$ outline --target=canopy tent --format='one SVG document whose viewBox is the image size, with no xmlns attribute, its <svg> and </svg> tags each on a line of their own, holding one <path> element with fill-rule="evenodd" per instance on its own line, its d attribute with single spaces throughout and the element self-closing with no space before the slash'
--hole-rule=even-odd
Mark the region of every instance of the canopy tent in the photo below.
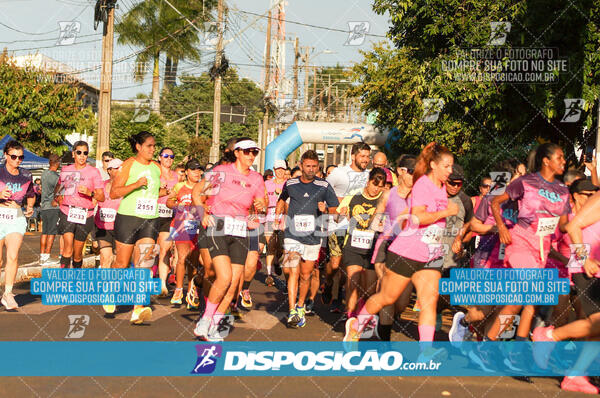
<svg viewBox="0 0 600 398">
<path fill-rule="evenodd" d="M 21 167 L 28 169 L 39 169 L 43 168 L 48 167 L 48 159 L 43 157 L 39 156 L 25 148 L 24 149 L 24 154 L 25 158 L 21 165 Z M 10 141 L 15 139 L 8 134 L 6 134 L 0 141 L 0 146 L 1 158 L 4 162 L 4 146 Z"/>
</svg>

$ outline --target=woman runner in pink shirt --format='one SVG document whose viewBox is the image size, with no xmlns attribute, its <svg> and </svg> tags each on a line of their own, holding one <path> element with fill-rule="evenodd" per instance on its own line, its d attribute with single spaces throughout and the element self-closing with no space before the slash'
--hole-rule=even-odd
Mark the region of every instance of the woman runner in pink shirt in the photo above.
<svg viewBox="0 0 600 398">
<path fill-rule="evenodd" d="M 346 334 L 343 341 L 358 341 L 365 324 L 385 306 L 394 303 L 412 280 L 421 308 L 419 315 L 419 339 L 424 343 L 424 349 L 429 350 L 434 336 L 436 320 L 436 308 L 438 297 L 438 282 L 441 276 L 441 267 L 435 268 L 434 260 L 441 256 L 436 249 L 440 244 L 445 225 L 445 218 L 458 214 L 458 205 L 448 201 L 445 183 L 452 171 L 454 159 L 452 153 L 445 147 L 433 142 L 425 147 L 418 158 L 413 177 L 415 182 L 411 194 L 410 224 L 401 231 L 390 245 L 386 263 L 388 269 L 382 278 L 380 291 L 368 299 L 356 318 L 350 318 L 346 323 Z"/>
<path fill-rule="evenodd" d="M 63 247 L 61 255 L 61 268 L 70 268 L 72 258 L 74 268 L 82 268 L 83 250 L 86 239 L 94 227 L 94 219 L 93 214 L 95 205 L 92 199 L 101 202 L 105 200 L 104 183 L 98 169 L 87 164 L 89 150 L 87 142 L 79 141 L 73 145 L 73 152 L 74 164 L 62 168 L 56 190 L 56 200 L 60 206 L 60 210 L 58 230 L 63 237 Z"/>
<path fill-rule="evenodd" d="M 205 213 L 202 223 L 207 229 L 207 237 L 213 267 L 216 274 L 216 278 L 209 292 L 205 311 L 201 319 L 197 322 L 194 333 L 198 338 L 211 341 L 223 340 L 218 331 L 219 323 L 224 314 L 222 306 L 226 309 L 236 293 L 239 279 L 242 274 L 249 247 L 248 222 L 249 211 L 252 205 L 259 211 L 263 211 L 267 208 L 264 180 L 260 174 L 250 169 L 259 151 L 258 145 L 249 138 L 236 143 L 234 149 L 235 163 L 217 166 L 205 173 L 204 177 L 194 188 L 192 195 L 194 204 L 203 204 Z"/>
</svg>

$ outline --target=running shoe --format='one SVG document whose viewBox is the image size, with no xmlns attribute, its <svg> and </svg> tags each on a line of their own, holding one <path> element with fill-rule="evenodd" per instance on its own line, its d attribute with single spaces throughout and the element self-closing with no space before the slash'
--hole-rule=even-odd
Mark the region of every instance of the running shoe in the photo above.
<svg viewBox="0 0 600 398">
<path fill-rule="evenodd" d="M 323 289 L 321 293 L 321 298 L 322 304 L 327 305 L 331 304 L 332 298 L 332 285 L 328 285 L 326 284 Z"/>
<path fill-rule="evenodd" d="M 176 283 L 176 279 L 175 274 L 170 273 L 167 279 L 167 283 L 173 285 L 177 284 Z"/>
<path fill-rule="evenodd" d="M 360 340 L 361 333 L 359 329 L 359 323 L 356 317 L 352 317 L 347 320 L 345 324 L 345 335 L 342 341 L 349 342 L 356 342 Z"/>
<path fill-rule="evenodd" d="M 465 316 L 464 312 L 457 312 L 453 318 L 452 325 L 449 331 L 448 336 L 449 340 L 454 347 L 459 347 L 465 339 L 465 337 L 468 332 L 468 327 L 463 326 L 461 323 Z"/>
<path fill-rule="evenodd" d="M 314 307 L 314 300 L 312 299 L 307 299 L 305 303 L 305 311 L 306 315 L 314 315 L 313 311 Z"/>
<path fill-rule="evenodd" d="M 447 359 L 448 355 L 447 351 L 443 348 L 438 348 L 431 346 L 429 346 L 420 353 L 418 357 L 417 362 L 422 363 L 430 363 L 430 361 L 439 362 L 445 361 Z"/>
<path fill-rule="evenodd" d="M 150 319 L 152 314 L 152 311 L 150 307 L 138 307 L 133 310 L 131 318 L 131 323 L 136 324 L 141 324 L 145 321 Z"/>
<path fill-rule="evenodd" d="M 296 309 L 292 309 L 288 314 L 287 325 L 290 328 L 297 328 L 300 321 L 300 318 L 298 313 Z"/>
<path fill-rule="evenodd" d="M 270 275 L 268 275 L 265 280 L 265 282 L 266 286 L 273 287 L 275 284 L 274 278 Z"/>
<path fill-rule="evenodd" d="M 192 288 L 187 291 L 186 297 L 187 309 L 190 310 L 196 310 L 198 309 L 200 304 L 200 300 L 197 293 L 196 287 L 192 284 Z"/>
<path fill-rule="evenodd" d="M 103 305 L 103 308 L 106 314 L 114 314 L 114 313 L 116 310 L 116 306 L 114 305 Z"/>
<path fill-rule="evenodd" d="M 590 394 L 599 394 L 599 390 L 597 387 L 590 383 L 588 377 L 583 376 L 579 376 L 571 377 L 565 376 L 561 383 L 561 389 L 568 391 L 580 392 Z"/>
<path fill-rule="evenodd" d="M 539 327 L 533 330 L 532 336 L 533 346 L 533 356 L 536 363 L 541 369 L 547 369 L 550 356 L 554 348 L 556 341 L 550 336 L 554 328 L 552 325 L 547 327 Z"/>
<path fill-rule="evenodd" d="M 5 292 L 0 300 L 2 304 L 6 309 L 7 310 L 14 310 L 20 307 L 16 301 L 15 301 L 13 293 L 7 293 Z"/>
<path fill-rule="evenodd" d="M 300 320 L 297 325 L 297 327 L 304 327 L 306 324 L 306 320 L 305 316 L 306 314 L 305 307 L 298 307 L 297 305 L 296 309 L 298 316 L 299 320 Z"/>
<path fill-rule="evenodd" d="M 183 294 L 183 288 L 176 288 L 170 301 L 171 304 L 176 305 L 180 305 L 182 304 Z"/>
<path fill-rule="evenodd" d="M 218 325 L 214 325 L 213 323 L 209 329 L 209 331 L 206 337 L 206 341 L 213 342 L 223 342 L 224 340 L 223 336 L 220 332 L 220 324 Z"/>
<path fill-rule="evenodd" d="M 211 324 L 211 320 L 207 319 L 201 318 L 196 324 L 195 328 L 193 332 L 196 337 L 202 340 L 207 340 Z"/>
<path fill-rule="evenodd" d="M 488 372 L 493 372 L 498 369 L 496 369 L 495 361 L 499 358 L 499 354 L 495 352 L 490 345 L 494 343 L 489 341 L 476 344 L 474 349 L 470 350 L 468 354 L 469 359 L 475 364 L 480 367 L 483 371 Z"/>
<path fill-rule="evenodd" d="M 239 295 L 241 300 L 240 301 L 241 304 L 243 308 L 247 309 L 251 309 L 252 307 L 252 300 L 249 289 L 244 290 L 240 291 Z"/>
<path fill-rule="evenodd" d="M 340 299 L 336 299 L 332 301 L 330 308 L 330 312 L 333 313 L 343 313 L 345 308 L 341 300 Z"/>
<path fill-rule="evenodd" d="M 243 313 L 237 307 L 232 305 L 225 315 L 232 315 L 236 321 L 242 319 L 243 315 Z"/>
</svg>

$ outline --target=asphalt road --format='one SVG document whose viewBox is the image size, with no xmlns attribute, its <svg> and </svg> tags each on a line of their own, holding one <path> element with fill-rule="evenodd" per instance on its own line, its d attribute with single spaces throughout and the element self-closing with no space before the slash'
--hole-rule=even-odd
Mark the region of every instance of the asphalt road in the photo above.
<svg viewBox="0 0 600 398">
<path fill-rule="evenodd" d="M 348 397 L 365 396 L 434 397 L 438 396 L 475 397 L 537 396 L 546 397 L 581 396 L 581 394 L 567 393 L 559 389 L 560 380 L 556 378 L 533 378 L 529 382 L 507 377 L 358 377 L 233 377 L 196 376 L 192 377 L 0 377 L 0 396 L 37 397 L 93 397 L 97 396 L 164 397 L 258 397 L 262 396 L 281 397 Z M 0 335 L 3 341 L 64 341 L 69 328 L 68 315 L 89 315 L 90 322 L 80 340 L 89 341 L 194 341 L 192 330 L 199 312 L 172 306 L 167 298 L 156 300 L 152 321 L 142 326 L 129 325 L 130 307 L 120 308 L 113 318 L 106 317 L 100 306 L 43 306 L 40 297 L 29 295 L 29 282 L 17 285 L 17 300 L 22 307 L 16 312 L 0 311 Z M 285 327 L 285 317 L 287 306 L 286 296 L 277 287 L 266 287 L 263 282 L 265 275 L 259 272 L 251 288 L 255 307 L 239 321 L 227 340 L 254 341 L 294 341 L 340 341 L 343 336 L 344 323 L 341 314 L 333 314 L 317 300 L 316 315 L 309 318 L 306 328 L 290 330 Z M 392 340 L 405 341 L 416 335 L 415 314 L 408 310 L 393 333 Z M 445 316 L 442 330 L 435 339 L 444 339 L 451 320 Z M 30 358 L 31 361 L 44 361 L 44 358 Z M 175 358 L 164 358 L 167 363 Z"/>
</svg>

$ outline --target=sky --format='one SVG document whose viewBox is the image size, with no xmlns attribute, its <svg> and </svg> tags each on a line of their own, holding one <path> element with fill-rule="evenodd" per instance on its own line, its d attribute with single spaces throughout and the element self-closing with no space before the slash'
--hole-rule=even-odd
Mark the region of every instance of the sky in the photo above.
<svg viewBox="0 0 600 398">
<path fill-rule="evenodd" d="M 95 0 L 0 0 L 0 48 L 8 48 L 9 54 L 22 55 L 38 52 L 70 66 L 76 71 L 100 66 L 102 43 L 101 26 L 94 32 L 93 19 Z M 286 65 L 285 74 L 290 80 L 293 75 L 293 40 L 298 36 L 300 47 L 311 46 L 310 64 L 320 66 L 339 64 L 348 67 L 362 59 L 360 52 L 369 50 L 375 42 L 382 41 L 388 28 L 388 16 L 374 14 L 371 0 L 287 0 L 285 7 Z M 224 3 L 229 7 L 227 30 L 224 40 L 235 39 L 225 46 L 226 55 L 241 77 L 247 77 L 263 88 L 264 80 L 263 72 L 266 31 L 266 19 L 253 14 L 265 14 L 272 0 L 228 0 Z M 147 75 L 141 84 L 133 80 L 134 57 L 116 63 L 113 67 L 113 99 L 125 100 L 134 98 L 137 93 L 149 94 L 151 90 L 151 74 Z M 200 63 L 185 61 L 179 65 L 179 74 L 199 75 L 208 70 L 214 61 L 214 50 L 205 49 Z M 114 60 L 129 56 L 141 48 L 118 44 L 115 39 Z M 364 41 L 357 38 L 348 45 L 350 23 L 368 28 Z M 140 0 L 119 0 L 115 18 L 117 22 Z M 80 75 L 87 83 L 100 87 L 100 68 Z M 73 27 L 77 33 L 75 39 L 61 38 L 60 24 Z M 303 87 L 303 69 L 300 73 L 300 87 Z M 161 79 L 165 62 L 162 56 L 161 61 Z M 237 34 L 258 18 L 258 22 Z M 165 0 L 145 0 L 158 3 Z M 277 31 L 273 26 L 272 35 Z"/>
</svg>

